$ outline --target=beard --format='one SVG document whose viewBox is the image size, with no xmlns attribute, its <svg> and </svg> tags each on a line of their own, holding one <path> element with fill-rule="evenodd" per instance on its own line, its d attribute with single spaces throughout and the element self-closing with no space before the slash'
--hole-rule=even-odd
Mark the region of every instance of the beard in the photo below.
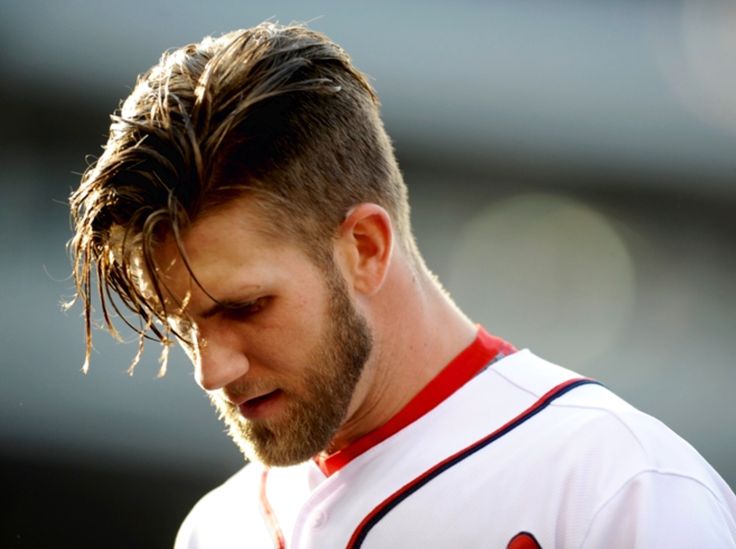
<svg viewBox="0 0 736 549">
<path fill-rule="evenodd" d="M 267 466 L 288 466 L 306 461 L 327 448 L 344 421 L 354 392 L 372 349 L 372 336 L 366 320 L 355 308 L 350 298 L 343 278 L 334 265 L 327 269 L 326 279 L 330 300 L 328 307 L 325 332 L 316 349 L 307 355 L 302 377 L 300 394 L 287 393 L 286 411 L 281 418 L 270 420 L 249 420 L 242 416 L 237 407 L 228 401 L 210 393 L 210 398 L 227 427 L 230 436 L 248 460 L 258 460 Z"/>
</svg>

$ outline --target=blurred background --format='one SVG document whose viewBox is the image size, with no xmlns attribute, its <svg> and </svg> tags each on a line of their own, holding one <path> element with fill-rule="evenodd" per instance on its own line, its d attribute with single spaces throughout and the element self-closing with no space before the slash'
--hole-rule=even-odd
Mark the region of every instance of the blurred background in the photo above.
<svg viewBox="0 0 736 549">
<path fill-rule="evenodd" d="M 306 21 L 343 45 L 377 88 L 411 194 L 416 234 L 429 264 L 471 318 L 518 345 L 603 382 L 638 407 L 662 419 L 700 451 L 734 488 L 736 484 L 736 415 L 734 404 L 736 336 L 736 4 L 732 2 L 529 1 L 523 2 L 287 2 L 132 0 L 126 2 L 4 0 L 0 2 L 0 97 L 3 111 L 0 153 L 0 305 L 1 311 L 0 464 L 11 507 L 1 517 L 3 547 L 170 547 L 179 523 L 197 498 L 241 467 L 242 459 L 223 432 L 182 355 L 174 353 L 167 376 L 156 379 L 158 350 L 152 345 L 132 378 L 125 373 L 136 344 L 119 345 L 98 331 L 90 374 L 82 375 L 83 337 L 79 307 L 62 314 L 59 303 L 73 294 L 65 243 L 70 236 L 66 199 L 86 165 L 85 155 L 99 155 L 112 112 L 132 88 L 136 75 L 155 63 L 163 50 L 270 18 L 283 22 Z"/>
</svg>

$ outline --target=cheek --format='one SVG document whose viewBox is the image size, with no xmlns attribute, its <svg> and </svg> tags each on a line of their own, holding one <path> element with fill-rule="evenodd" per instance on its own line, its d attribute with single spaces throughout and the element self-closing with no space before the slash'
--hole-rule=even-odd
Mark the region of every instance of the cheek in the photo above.
<svg viewBox="0 0 736 549">
<path fill-rule="evenodd" d="M 298 375 L 299 372 L 313 363 L 316 356 L 320 354 L 325 343 L 327 331 L 327 315 L 325 310 L 308 299 L 302 297 L 290 301 L 284 300 L 274 300 L 270 309 L 252 320 L 230 329 L 235 332 L 234 337 L 241 341 L 244 350 L 253 366 L 261 365 L 265 369 Z"/>
<path fill-rule="evenodd" d="M 324 288 L 315 284 L 295 288 L 291 298 L 282 297 L 274 300 L 270 308 L 262 318 L 264 332 L 270 331 L 287 333 L 289 339 L 305 342 L 316 339 L 323 333 L 323 329 L 329 314 L 329 300 Z"/>
</svg>

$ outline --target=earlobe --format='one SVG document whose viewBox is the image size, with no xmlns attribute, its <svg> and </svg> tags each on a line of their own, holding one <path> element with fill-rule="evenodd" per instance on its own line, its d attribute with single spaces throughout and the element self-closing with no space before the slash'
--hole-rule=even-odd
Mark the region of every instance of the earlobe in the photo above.
<svg viewBox="0 0 736 549">
<path fill-rule="evenodd" d="M 380 290 L 386 277 L 392 256 L 393 238 L 393 229 L 390 217 L 384 208 L 375 204 L 365 203 L 354 207 L 348 213 L 341 226 L 340 242 L 346 274 L 355 291 L 370 296 Z"/>
</svg>

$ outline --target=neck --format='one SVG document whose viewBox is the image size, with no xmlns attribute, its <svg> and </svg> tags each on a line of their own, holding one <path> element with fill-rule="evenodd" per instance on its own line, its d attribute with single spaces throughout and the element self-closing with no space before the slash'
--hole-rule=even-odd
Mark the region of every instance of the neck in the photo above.
<svg viewBox="0 0 736 549">
<path fill-rule="evenodd" d="M 347 419 L 332 442 L 330 451 L 339 450 L 365 434 L 381 426 L 398 412 L 456 356 L 475 339 L 477 329 L 455 305 L 430 272 L 423 267 L 414 269 L 407 261 L 398 261 L 392 268 L 384 286 L 366 308 L 373 329 L 374 343 L 373 352 L 354 395 Z"/>
</svg>

